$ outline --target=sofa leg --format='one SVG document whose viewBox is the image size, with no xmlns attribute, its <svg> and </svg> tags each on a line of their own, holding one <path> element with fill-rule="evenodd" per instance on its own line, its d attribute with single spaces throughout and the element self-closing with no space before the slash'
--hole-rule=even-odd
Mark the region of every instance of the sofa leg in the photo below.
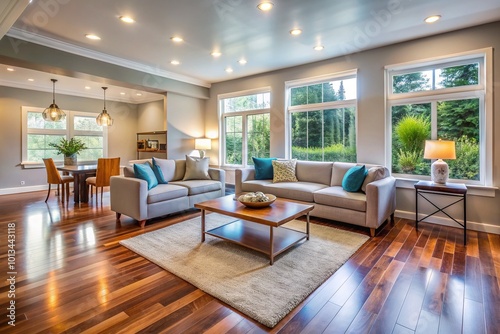
<svg viewBox="0 0 500 334">
<path fill-rule="evenodd" d="M 394 211 L 390 216 L 390 221 L 392 225 L 393 225 L 395 221 L 394 218 Z"/>
<path fill-rule="evenodd" d="M 138 222 L 140 223 L 139 224 L 141 228 L 144 228 L 145 226 L 146 220 L 142 220 Z"/>
<path fill-rule="evenodd" d="M 116 216 L 116 221 L 119 222 L 121 217 L 121 213 L 118 213 L 117 211 Z"/>
<path fill-rule="evenodd" d="M 374 228 L 370 228 L 370 236 L 373 237 L 375 236 L 376 229 Z"/>
</svg>

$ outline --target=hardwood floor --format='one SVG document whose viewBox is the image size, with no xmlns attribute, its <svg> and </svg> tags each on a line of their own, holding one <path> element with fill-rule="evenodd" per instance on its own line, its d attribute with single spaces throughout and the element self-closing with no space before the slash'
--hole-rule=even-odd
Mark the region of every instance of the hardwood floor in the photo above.
<svg viewBox="0 0 500 334">
<path fill-rule="evenodd" d="M 167 226 L 199 215 L 199 211 L 194 210 L 148 222 L 142 231 L 134 220 L 123 216 L 121 225 L 116 225 L 114 213 L 109 210 L 109 193 L 105 193 L 104 204 L 92 202 L 75 207 L 73 203 L 63 204 L 52 194 L 48 202 L 44 203 L 46 192 L 41 192 L 0 196 L 0 252 L 2 279 L 0 287 L 0 333 L 7 333 L 202 333 L 413 333 L 500 333 L 500 236 L 469 231 L 467 247 L 463 247 L 462 230 L 426 223 L 419 224 L 419 231 L 415 231 L 413 221 L 397 219 L 394 225 L 387 224 L 345 264 L 274 328 L 268 329 L 118 244 L 120 240 Z M 312 218 L 315 223 L 327 224 L 369 235 L 369 230 Z M 15 256 L 8 257 L 8 234 L 15 235 Z M 15 300 L 15 328 L 9 325 L 9 304 Z M 7 281 L 9 276 L 15 276 L 15 282 Z M 13 290 L 15 297 L 8 297 Z M 6 274 L 15 270 L 15 275 Z M 9 263 L 16 267 L 9 269 Z"/>
</svg>

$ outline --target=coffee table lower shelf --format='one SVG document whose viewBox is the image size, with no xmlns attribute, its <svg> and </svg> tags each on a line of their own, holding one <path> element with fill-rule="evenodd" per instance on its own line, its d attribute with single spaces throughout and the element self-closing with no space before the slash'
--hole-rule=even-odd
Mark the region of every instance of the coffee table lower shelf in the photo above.
<svg viewBox="0 0 500 334">
<path fill-rule="evenodd" d="M 278 228 L 254 223 L 242 220 L 237 220 L 232 222 L 204 232 L 205 233 L 246 247 L 266 254 L 270 257 L 270 264 L 273 264 L 275 256 L 285 251 L 294 245 L 309 238 L 307 234 L 302 232 L 283 227 Z"/>
</svg>

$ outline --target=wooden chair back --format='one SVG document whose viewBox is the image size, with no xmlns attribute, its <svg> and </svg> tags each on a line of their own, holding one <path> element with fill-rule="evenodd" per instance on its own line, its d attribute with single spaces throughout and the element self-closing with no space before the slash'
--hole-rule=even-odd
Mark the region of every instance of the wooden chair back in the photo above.
<svg viewBox="0 0 500 334">
<path fill-rule="evenodd" d="M 120 175 L 120 157 L 115 158 L 99 158 L 98 161 L 96 175 L 96 182 L 95 187 L 104 187 L 110 185 L 110 176 Z"/>
<path fill-rule="evenodd" d="M 60 184 L 64 183 L 59 172 L 52 158 L 44 158 L 43 160 L 46 168 L 47 176 L 47 183 L 52 184 Z"/>
</svg>

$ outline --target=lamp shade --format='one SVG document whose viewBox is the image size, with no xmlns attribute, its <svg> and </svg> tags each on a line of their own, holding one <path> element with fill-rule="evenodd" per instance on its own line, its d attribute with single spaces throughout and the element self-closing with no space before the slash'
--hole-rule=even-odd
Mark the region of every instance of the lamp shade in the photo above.
<svg viewBox="0 0 500 334">
<path fill-rule="evenodd" d="M 211 139 L 207 138 L 196 138 L 195 141 L 195 149 L 198 150 L 210 150 L 211 148 Z"/>
<path fill-rule="evenodd" d="M 100 126 L 112 126 L 113 124 L 113 120 L 106 110 L 106 91 L 107 87 L 102 87 L 102 88 L 104 92 L 104 107 L 102 111 L 96 118 L 96 123 Z"/>
<path fill-rule="evenodd" d="M 424 155 L 424 159 L 456 159 L 455 145 L 455 141 L 443 140 L 426 140 L 425 144 Z"/>
</svg>

